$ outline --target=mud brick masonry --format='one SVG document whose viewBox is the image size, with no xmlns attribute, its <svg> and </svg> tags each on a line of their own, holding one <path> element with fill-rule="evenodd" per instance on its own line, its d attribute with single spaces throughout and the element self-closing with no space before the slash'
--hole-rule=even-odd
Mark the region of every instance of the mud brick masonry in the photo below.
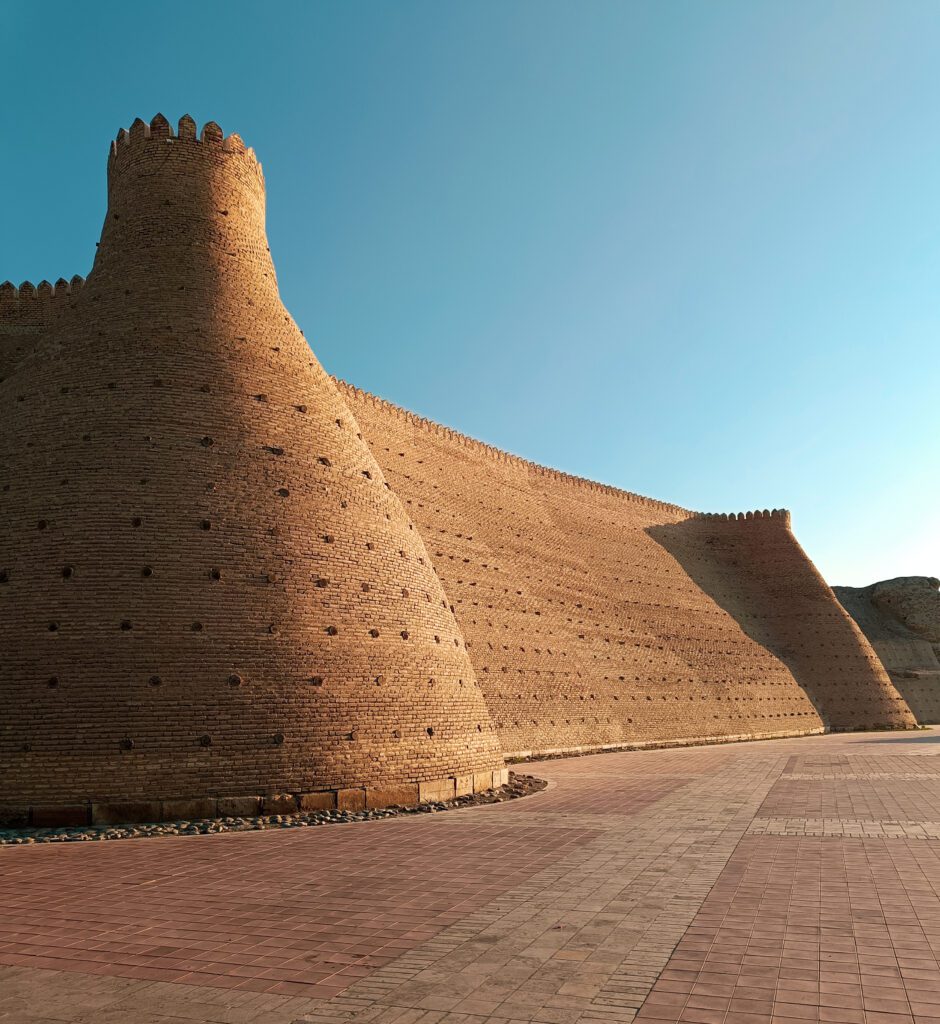
<svg viewBox="0 0 940 1024">
<path fill-rule="evenodd" d="M 45 824 L 408 804 L 492 788 L 505 780 L 504 756 L 804 734 L 832 729 L 912 727 L 914 719 L 867 642 L 795 541 L 786 511 L 708 516 L 538 467 L 412 415 L 326 375 L 280 300 L 264 227 L 264 180 L 254 153 L 236 136 L 185 117 L 174 130 L 161 115 L 119 133 L 107 165 L 110 203 L 89 279 L 0 287 L 0 815 L 6 822 Z"/>
<path fill-rule="evenodd" d="M 895 686 L 920 724 L 940 723 L 940 580 L 934 577 L 901 577 L 860 588 L 834 586 L 833 590 L 841 604 L 853 617 L 879 657 Z"/>
</svg>

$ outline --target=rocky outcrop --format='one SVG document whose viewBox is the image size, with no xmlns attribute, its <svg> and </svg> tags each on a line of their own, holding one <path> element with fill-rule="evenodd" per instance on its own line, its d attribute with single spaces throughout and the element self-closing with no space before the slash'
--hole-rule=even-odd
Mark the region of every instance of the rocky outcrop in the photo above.
<svg viewBox="0 0 940 1024">
<path fill-rule="evenodd" d="M 940 580 L 933 577 L 900 577 L 861 588 L 833 587 L 840 602 L 855 619 L 877 652 L 897 688 L 921 724 L 940 722 Z"/>
</svg>

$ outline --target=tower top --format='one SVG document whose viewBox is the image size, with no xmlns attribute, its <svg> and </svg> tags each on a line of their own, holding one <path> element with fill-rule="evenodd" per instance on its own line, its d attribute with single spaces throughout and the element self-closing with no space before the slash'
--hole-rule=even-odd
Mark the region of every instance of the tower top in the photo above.
<svg viewBox="0 0 940 1024">
<path fill-rule="evenodd" d="M 261 165 L 253 152 L 236 133 L 226 136 L 215 121 L 207 121 L 200 132 L 191 116 L 183 115 L 175 132 L 163 114 L 156 114 L 148 123 L 138 118 L 111 143 L 108 164 L 108 209 L 84 301 L 99 303 L 97 315 L 101 320 L 126 317 L 127 296 L 134 295 L 133 311 L 143 320 L 150 316 L 163 322 L 170 295 L 174 312 L 203 309 L 231 315 L 236 308 L 267 303 L 278 305 L 275 274 L 265 233 L 265 185 Z"/>
<path fill-rule="evenodd" d="M 158 112 L 148 123 L 140 118 L 134 120 L 129 129 L 121 128 L 115 140 L 110 143 L 109 166 L 126 156 L 135 155 L 140 146 L 148 146 L 156 150 L 161 144 L 191 144 L 208 148 L 217 148 L 226 153 L 239 155 L 254 164 L 261 177 L 261 166 L 253 149 L 247 146 L 236 132 L 226 136 L 220 126 L 215 121 L 207 121 L 199 132 L 195 120 L 186 113 L 179 119 L 176 133 L 165 116 Z"/>
</svg>

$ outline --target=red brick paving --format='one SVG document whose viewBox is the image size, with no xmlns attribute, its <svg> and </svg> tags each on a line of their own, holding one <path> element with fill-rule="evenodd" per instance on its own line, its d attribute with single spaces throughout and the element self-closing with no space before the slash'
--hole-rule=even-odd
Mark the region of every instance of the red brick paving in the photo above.
<svg viewBox="0 0 940 1024">
<path fill-rule="evenodd" d="M 744 837 L 641 1008 L 636 1019 L 677 1024 L 779 1024 L 801 1021 L 829 1021 L 844 1024 L 940 1024 L 940 843 L 903 839 L 775 838 Z M 821 774 L 826 778 L 792 780 L 783 774 L 761 806 L 758 816 L 820 817 L 889 820 L 940 820 L 940 774 L 924 757 L 794 758 L 788 764 L 788 774 Z M 879 778 L 892 772 L 936 776 L 933 780 Z M 833 773 L 857 776 L 852 781 L 832 778 Z"/>
<path fill-rule="evenodd" d="M 562 772 L 565 784 L 552 789 L 538 801 L 522 801 L 517 810 L 529 812 L 632 815 L 654 804 L 665 796 L 694 779 L 725 764 L 734 755 L 729 748 L 665 749 L 589 756 L 533 765 L 531 771 L 544 774 L 548 764 Z"/>
<path fill-rule="evenodd" d="M 888 780 L 878 778 L 864 779 L 825 778 L 821 779 L 790 779 L 784 776 L 774 786 L 760 810 L 759 817 L 794 817 L 863 820 L 921 820 L 940 821 L 940 776 L 931 779 L 903 778 Z"/>
<path fill-rule="evenodd" d="M 604 778 L 603 783 L 586 792 L 574 790 L 554 788 L 539 801 L 523 801 L 518 810 L 522 812 L 545 813 L 611 814 L 632 815 L 650 806 L 689 781 L 689 777 L 678 777 L 668 776 L 664 778 L 648 777 L 638 779 Z"/>
<path fill-rule="evenodd" d="M 262 832 L 9 849 L 0 883 L 0 963 L 306 996 L 330 996 L 440 931 L 596 835 L 583 829 L 507 828 L 492 824 L 470 830 L 460 825 L 439 824 L 433 830 L 417 828 L 410 818 L 377 824 L 301 829 L 275 834 Z"/>
<path fill-rule="evenodd" d="M 804 1020 L 854 1024 L 940 1024 L 940 757 L 940 732 L 907 735 L 843 735 L 708 748 L 608 754 L 527 766 L 552 782 L 548 790 L 527 800 L 459 812 L 340 827 L 81 845 L 19 847 L 0 852 L 0 1024 L 290 1024 L 301 1016 L 312 1024 L 628 1024 L 637 1019 L 675 1024 L 795 1024 Z"/>
</svg>

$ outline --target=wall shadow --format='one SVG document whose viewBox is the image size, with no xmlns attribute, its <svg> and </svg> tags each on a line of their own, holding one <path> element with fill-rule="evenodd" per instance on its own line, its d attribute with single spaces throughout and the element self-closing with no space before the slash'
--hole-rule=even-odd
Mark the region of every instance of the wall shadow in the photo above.
<svg viewBox="0 0 940 1024">
<path fill-rule="evenodd" d="M 648 527 L 646 533 L 668 552 L 703 592 L 732 617 L 746 635 L 783 663 L 812 703 L 826 726 L 833 729 L 909 727 L 913 720 L 868 645 L 785 524 L 775 519 L 737 520 L 691 519 L 679 522 Z"/>
<path fill-rule="evenodd" d="M 867 738 L 860 742 L 865 745 L 874 744 L 899 744 L 940 745 L 940 735 L 935 733 L 931 735 L 919 734 L 911 736 Z"/>
</svg>

